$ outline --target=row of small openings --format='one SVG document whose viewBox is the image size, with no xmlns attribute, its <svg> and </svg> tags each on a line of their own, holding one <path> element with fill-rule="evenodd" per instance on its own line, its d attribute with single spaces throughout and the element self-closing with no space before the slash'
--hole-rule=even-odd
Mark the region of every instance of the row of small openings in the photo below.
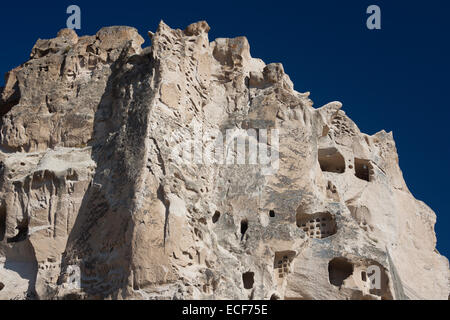
<svg viewBox="0 0 450 320">
<path fill-rule="evenodd" d="M 274 266 L 275 276 L 279 278 L 280 279 L 284 278 L 289 274 L 291 266 L 291 263 L 295 256 L 295 251 L 283 251 L 281 252 L 277 252 L 275 253 Z"/>
<path fill-rule="evenodd" d="M 315 238 L 322 239 L 334 235 L 337 231 L 337 226 L 334 217 L 328 212 L 314 214 L 312 218 L 308 215 L 300 213 L 297 214 L 297 226 L 303 230 L 310 238 Z"/>
<path fill-rule="evenodd" d="M 278 261 L 278 265 L 277 266 L 279 278 L 282 278 L 290 272 L 290 268 L 289 270 L 290 265 L 290 261 L 288 257 L 284 255 L 283 259 Z"/>
<path fill-rule="evenodd" d="M 320 239 L 328 237 L 334 234 L 333 232 L 329 231 L 323 231 L 325 232 L 317 231 L 310 231 L 312 232 L 304 231 L 312 238 L 316 238 Z"/>
<path fill-rule="evenodd" d="M 332 218 L 323 217 L 321 218 L 313 219 L 308 222 L 310 223 L 318 223 L 326 221 L 332 220 Z M 304 223 L 300 226 L 302 227 L 306 227 L 306 223 Z"/>
</svg>

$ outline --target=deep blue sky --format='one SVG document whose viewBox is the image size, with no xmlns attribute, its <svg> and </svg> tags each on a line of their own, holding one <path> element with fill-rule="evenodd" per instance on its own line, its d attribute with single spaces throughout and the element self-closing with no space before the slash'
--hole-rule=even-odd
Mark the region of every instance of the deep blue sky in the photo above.
<svg viewBox="0 0 450 320">
<path fill-rule="evenodd" d="M 155 31 L 161 18 L 172 27 L 182 28 L 197 20 L 207 20 L 211 27 L 210 39 L 245 35 L 249 39 L 252 55 L 267 62 L 282 62 L 299 92 L 311 91 L 316 108 L 335 100 L 343 101 L 345 110 L 363 132 L 372 134 L 383 129 L 394 132 L 401 165 L 407 184 L 415 197 L 426 202 L 437 214 L 438 251 L 450 257 L 450 237 L 447 231 L 449 224 L 450 154 L 448 138 L 449 106 L 450 47 L 449 42 L 450 28 L 449 23 L 450 4 L 448 0 L 407 1 L 351 0 L 268 1 L 179 1 L 170 0 L 138 1 L 92 1 L 71 1 L 1 2 L 0 31 L 2 45 L 0 52 L 0 72 L 4 73 L 27 60 L 32 47 L 38 38 L 52 38 L 67 22 L 66 8 L 71 4 L 80 5 L 82 12 L 82 28 L 78 35 L 95 34 L 102 26 L 127 25 L 136 27 L 145 38 L 147 30 Z M 372 4 L 380 5 L 382 13 L 382 31 L 371 31 L 366 28 L 366 8 Z"/>
</svg>

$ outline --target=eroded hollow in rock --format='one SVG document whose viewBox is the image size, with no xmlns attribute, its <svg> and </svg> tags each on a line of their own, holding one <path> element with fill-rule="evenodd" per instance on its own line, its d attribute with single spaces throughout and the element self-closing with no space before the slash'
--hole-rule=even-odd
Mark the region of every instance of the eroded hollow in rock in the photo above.
<svg viewBox="0 0 450 320">
<path fill-rule="evenodd" d="M 270 298 L 270 300 L 280 300 L 280 298 L 278 294 L 274 293 Z"/>
<path fill-rule="evenodd" d="M 359 224 L 362 229 L 366 231 L 373 230 L 373 227 L 371 221 L 371 214 L 369 209 L 365 206 L 359 206 L 355 204 L 351 203 L 346 205 L 355 221 Z"/>
<path fill-rule="evenodd" d="M 3 288 L 6 286 L 1 282 L 0 283 L 0 291 L 4 289 Z"/>
<path fill-rule="evenodd" d="M 327 197 L 334 200 L 334 201 L 339 202 L 340 200 L 340 199 L 336 186 L 330 181 L 328 181 L 326 190 L 327 192 Z"/>
<path fill-rule="evenodd" d="M 254 273 L 252 272 L 247 272 L 242 275 L 244 287 L 246 289 L 252 289 L 254 284 Z"/>
<path fill-rule="evenodd" d="M 3 205 L 1 205 L 0 208 L 0 242 L 4 240 L 5 235 L 6 231 L 6 207 Z"/>
<path fill-rule="evenodd" d="M 270 210 L 269 212 L 269 216 L 272 218 L 276 217 L 275 216 L 275 211 L 274 210 Z"/>
<path fill-rule="evenodd" d="M 220 218 L 221 215 L 219 211 L 216 211 L 212 218 L 212 221 L 214 224 L 217 223 Z"/>
<path fill-rule="evenodd" d="M 318 160 L 322 171 L 325 172 L 340 173 L 344 173 L 346 167 L 344 158 L 340 152 L 335 148 L 328 148 L 324 149 L 319 149 L 318 154 Z"/>
<path fill-rule="evenodd" d="M 4 87 L 0 88 L 0 124 L 3 124 L 3 117 L 12 110 L 12 108 L 16 106 L 20 101 L 21 95 L 19 84 L 16 80 L 11 90 L 10 89 L 8 94 L 5 94 L 5 89 Z M 14 78 L 16 77 L 11 74 L 13 73 L 8 73 L 6 76 L 6 82 L 8 82 L 10 77 L 13 76 Z"/>
<path fill-rule="evenodd" d="M 242 240 L 245 235 L 248 229 L 248 221 L 249 220 L 245 219 L 241 221 L 241 226 L 240 231 L 242 236 Z"/>
<path fill-rule="evenodd" d="M 25 219 L 21 221 L 16 228 L 18 231 L 17 235 L 11 238 L 9 238 L 7 239 L 7 243 L 15 243 L 23 241 L 27 239 L 29 227 L 28 229 L 28 219 Z"/>
<path fill-rule="evenodd" d="M 335 234 L 336 234 L 337 230 L 337 225 L 334 216 L 328 212 L 324 212 L 312 214 L 305 214 L 300 207 L 297 211 L 296 220 L 296 225 L 300 228 L 311 238 L 323 239 Z"/>
<path fill-rule="evenodd" d="M 364 271 L 362 271 L 361 274 L 361 279 L 363 282 L 367 281 L 367 273 Z"/>
<path fill-rule="evenodd" d="M 360 179 L 370 182 L 373 175 L 374 174 L 373 167 L 369 160 L 367 160 L 355 158 L 355 176 L 359 178 Z"/>
<path fill-rule="evenodd" d="M 331 284 L 338 287 L 342 286 L 345 280 L 350 277 L 353 273 L 354 268 L 352 263 L 345 258 L 338 257 L 340 258 L 335 258 L 330 261 L 328 267 L 329 276 L 329 280 Z"/>
</svg>

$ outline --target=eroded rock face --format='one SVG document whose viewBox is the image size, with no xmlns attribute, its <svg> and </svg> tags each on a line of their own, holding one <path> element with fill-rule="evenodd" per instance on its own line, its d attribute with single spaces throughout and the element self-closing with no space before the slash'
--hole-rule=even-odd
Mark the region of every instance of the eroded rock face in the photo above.
<svg viewBox="0 0 450 320">
<path fill-rule="evenodd" d="M 341 110 L 342 104 L 336 101 L 315 110 L 308 94 L 296 92 L 281 64 L 268 64 L 251 57 L 249 43 L 245 37 L 208 41 L 209 25 L 203 21 L 189 26 L 186 30 L 173 30 L 162 22 L 155 33 L 149 32 L 152 46 L 141 50 L 144 41 L 135 29 L 127 27 L 103 28 L 95 36 L 79 37 L 71 30 L 62 30 L 54 40 L 38 40 L 28 62 L 8 73 L 5 87 L 1 89 L 0 178 L 0 299 L 367 299 L 447 299 L 449 295 L 449 267 L 447 259 L 437 253 L 434 229 L 436 217 L 432 210 L 411 195 L 403 179 L 392 134 L 382 131 L 372 136 L 361 133 L 355 123 Z M 271 156 L 280 155 L 277 163 L 246 161 L 242 163 L 213 162 L 200 151 L 186 161 L 174 152 L 185 143 L 201 150 L 227 136 L 246 138 L 259 148 L 268 142 Z M 233 142 L 226 140 L 221 153 L 226 158 L 240 154 Z M 372 287 L 371 268 L 379 269 L 379 288 Z"/>
</svg>

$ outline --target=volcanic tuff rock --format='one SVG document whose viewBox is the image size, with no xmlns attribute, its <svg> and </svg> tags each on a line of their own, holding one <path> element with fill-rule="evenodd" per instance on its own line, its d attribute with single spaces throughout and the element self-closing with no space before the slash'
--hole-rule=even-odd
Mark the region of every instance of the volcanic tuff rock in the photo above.
<svg viewBox="0 0 450 320">
<path fill-rule="evenodd" d="M 449 261 L 437 252 L 434 228 L 436 217 L 431 209 L 411 195 L 403 179 L 392 134 L 382 131 L 371 136 L 362 133 L 335 101 L 315 110 L 308 94 L 296 92 L 281 64 L 268 64 L 251 57 L 247 38 L 208 40 L 209 25 L 205 22 L 194 23 L 185 30 L 173 30 L 161 21 L 156 33 L 148 32 L 153 45 L 142 50 L 143 39 L 133 27 L 104 27 L 94 36 L 78 37 L 72 30 L 61 30 L 55 39 L 37 41 L 27 62 L 7 74 L 5 87 L 1 88 L 0 183 L 0 299 L 447 299 L 449 295 Z M 236 133 L 259 132 L 255 139 L 262 139 L 264 130 L 278 132 L 279 142 L 277 150 L 280 159 L 272 173 L 262 164 L 228 164 L 179 161 L 172 151 L 194 133 L 200 124 L 203 132 Z M 368 269 L 374 266 L 380 269 L 381 288 L 371 288 Z M 225 153 L 233 155 L 237 152 L 233 143 L 225 145 Z"/>
</svg>

